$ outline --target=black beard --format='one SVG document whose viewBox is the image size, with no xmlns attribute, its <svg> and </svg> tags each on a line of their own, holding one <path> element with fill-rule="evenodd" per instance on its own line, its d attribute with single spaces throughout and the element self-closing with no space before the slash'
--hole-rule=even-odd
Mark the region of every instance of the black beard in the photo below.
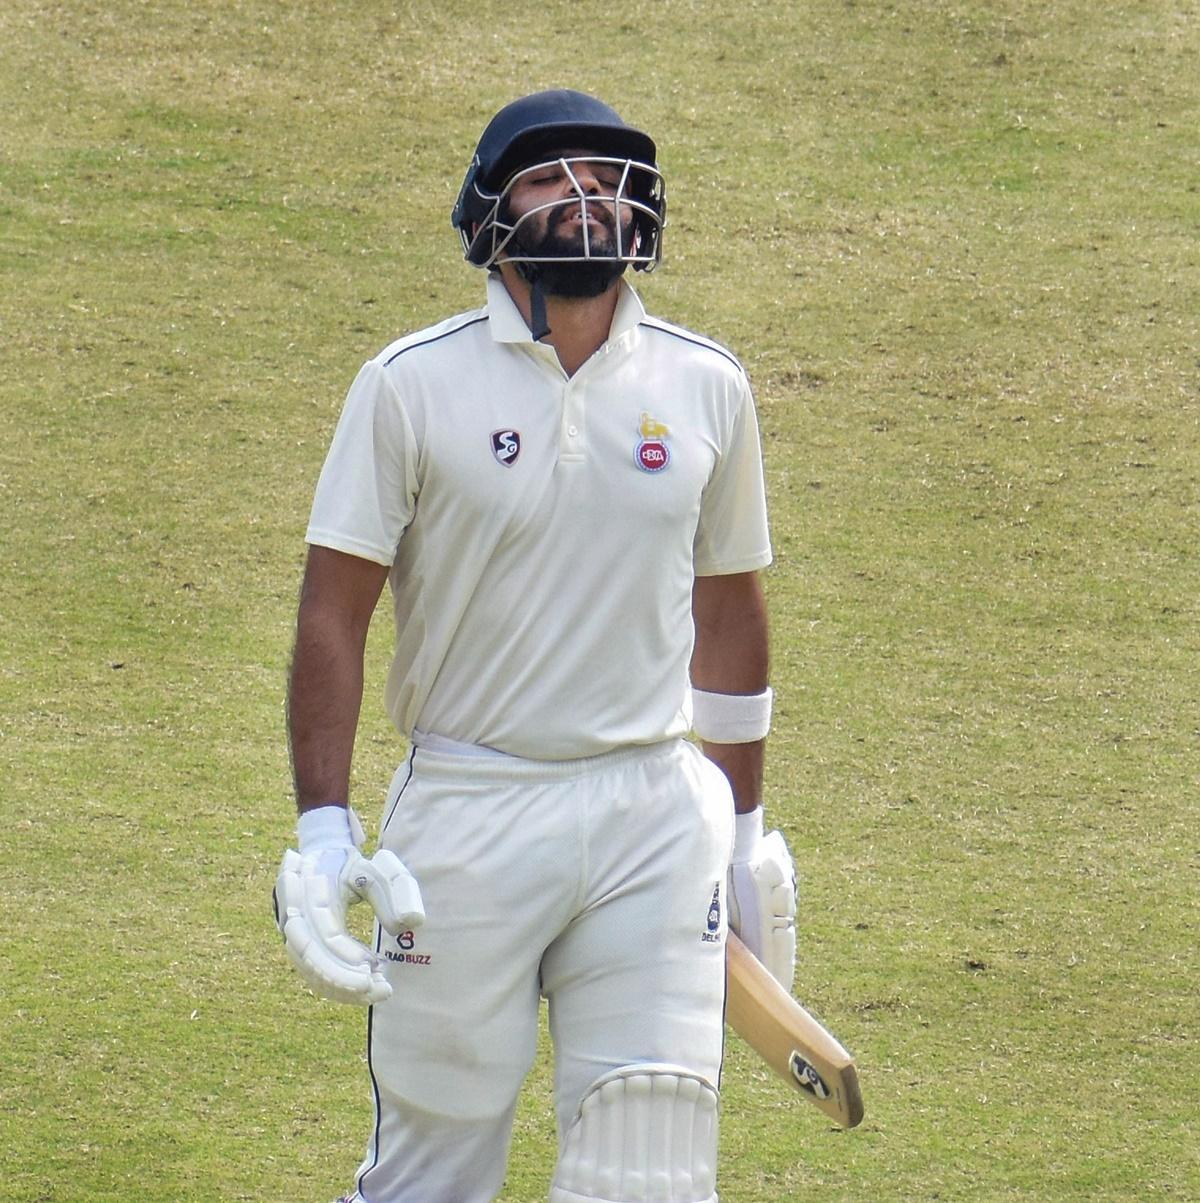
<svg viewBox="0 0 1200 1203">
<path fill-rule="evenodd" d="M 524 264 L 520 266 L 536 269 L 538 279 L 545 294 L 559 297 L 578 298 L 594 297 L 603 294 L 624 272 L 626 265 L 620 261 L 611 259 L 585 262 Z"/>
<path fill-rule="evenodd" d="M 607 223 L 603 240 L 593 235 L 590 246 L 600 256 L 584 261 L 556 263 L 552 260 L 583 254 L 583 229 L 562 236 L 558 230 L 571 213 L 565 205 L 561 210 L 551 210 L 546 231 L 540 238 L 530 237 L 531 232 L 521 231 L 515 240 L 517 253 L 551 262 L 517 263 L 521 272 L 528 280 L 538 279 L 545 294 L 561 297 L 584 298 L 602 295 L 623 274 L 627 265 L 615 257 L 615 240 Z"/>
</svg>

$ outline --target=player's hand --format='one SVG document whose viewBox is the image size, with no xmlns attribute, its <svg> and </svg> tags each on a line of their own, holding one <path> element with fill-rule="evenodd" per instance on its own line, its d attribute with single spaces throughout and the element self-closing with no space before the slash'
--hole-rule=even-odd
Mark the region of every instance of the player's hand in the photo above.
<svg viewBox="0 0 1200 1203">
<path fill-rule="evenodd" d="M 789 992 L 792 988 L 796 961 L 796 883 L 794 863 L 782 834 L 777 830 L 764 835 L 762 808 L 736 817 L 736 837 L 728 878 L 729 923 L 748 948 Z"/>
<path fill-rule="evenodd" d="M 364 1005 L 380 1003 L 392 994 L 379 957 L 349 934 L 346 922 L 346 908 L 361 899 L 370 903 L 382 926 L 393 936 L 420 925 L 425 916 L 417 882 L 394 853 L 382 848 L 368 860 L 359 850 L 363 836 L 355 818 L 341 807 L 325 807 L 302 816 L 300 852 L 289 849 L 284 856 L 274 893 L 275 918 L 289 955 L 302 977 L 317 994 L 335 1001 Z"/>
</svg>

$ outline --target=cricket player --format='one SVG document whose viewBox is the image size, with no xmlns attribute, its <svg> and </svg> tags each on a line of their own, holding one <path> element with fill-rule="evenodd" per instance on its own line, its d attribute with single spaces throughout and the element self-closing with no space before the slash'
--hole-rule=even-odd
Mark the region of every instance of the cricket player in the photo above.
<svg viewBox="0 0 1200 1203">
<path fill-rule="evenodd" d="M 771 713 L 766 612 L 758 573 L 771 559 L 755 408 L 743 367 L 718 344 L 648 315 L 623 274 L 659 263 L 666 203 L 654 142 L 598 99 L 570 90 L 526 95 L 500 110 L 482 134 L 452 216 L 470 263 L 488 270 L 486 304 L 393 343 L 363 367 L 351 387 L 315 492 L 290 685 L 289 730 L 299 812 L 297 849 L 286 853 L 276 886 L 276 916 L 292 960 L 314 991 L 366 1007 L 374 1122 L 353 1191 L 339 1203 L 488 1203 L 502 1190 L 517 1094 L 535 1056 L 540 998 L 548 1000 L 560 1149 L 549 1190 L 550 1203 L 714 1203 L 727 923 L 790 988 L 795 958 L 793 863 L 780 834 L 762 834 L 763 748 Z M 362 696 L 364 638 L 385 582 L 390 584 L 396 635 L 385 705 L 411 749 L 390 783 L 371 857 L 349 801 L 350 762 Z M 361 897 L 379 918 L 370 950 L 347 934 L 345 908 Z"/>
</svg>

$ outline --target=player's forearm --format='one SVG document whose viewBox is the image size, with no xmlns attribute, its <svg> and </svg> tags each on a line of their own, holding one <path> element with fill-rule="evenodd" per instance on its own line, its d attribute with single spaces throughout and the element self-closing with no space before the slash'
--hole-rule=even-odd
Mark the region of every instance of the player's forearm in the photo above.
<svg viewBox="0 0 1200 1203">
<path fill-rule="evenodd" d="M 363 690 L 363 659 L 369 623 L 387 575 L 387 567 L 317 545 L 309 549 L 301 596 L 289 690 L 288 727 L 298 807 L 301 811 L 335 802 L 348 803 L 350 768 Z"/>
<path fill-rule="evenodd" d="M 691 678 L 694 688 L 712 693 L 747 696 L 760 694 L 767 689 L 769 673 L 769 642 L 766 604 L 757 572 L 726 576 L 698 578 L 693 593 L 695 644 L 691 666 Z M 760 739 L 749 742 L 716 743 L 705 740 L 703 746 L 706 755 L 720 766 L 731 783 L 737 811 L 750 811 L 762 802 L 765 741 Z"/>
<path fill-rule="evenodd" d="M 348 802 L 351 761 L 363 691 L 363 646 L 351 635 L 306 619 L 302 608 L 290 677 L 288 713 L 289 737 L 297 805 L 301 811 L 333 802 Z"/>
<path fill-rule="evenodd" d="M 733 794 L 736 812 L 745 813 L 751 811 L 761 803 L 763 793 L 765 740 L 747 744 L 718 744 L 705 741 L 702 745 L 705 755 L 722 769 L 729 781 Z"/>
</svg>

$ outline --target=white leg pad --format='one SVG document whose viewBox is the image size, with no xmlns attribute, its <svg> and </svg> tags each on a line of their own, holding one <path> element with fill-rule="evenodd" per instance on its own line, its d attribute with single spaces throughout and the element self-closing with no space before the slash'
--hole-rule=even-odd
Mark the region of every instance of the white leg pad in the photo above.
<svg viewBox="0 0 1200 1203">
<path fill-rule="evenodd" d="M 716 1176 L 718 1125 L 718 1094 L 709 1080 L 677 1065 L 644 1064 L 622 1067 L 603 1076 L 590 1087 L 564 1139 L 550 1195 L 550 1203 L 717 1203 Z"/>
</svg>

